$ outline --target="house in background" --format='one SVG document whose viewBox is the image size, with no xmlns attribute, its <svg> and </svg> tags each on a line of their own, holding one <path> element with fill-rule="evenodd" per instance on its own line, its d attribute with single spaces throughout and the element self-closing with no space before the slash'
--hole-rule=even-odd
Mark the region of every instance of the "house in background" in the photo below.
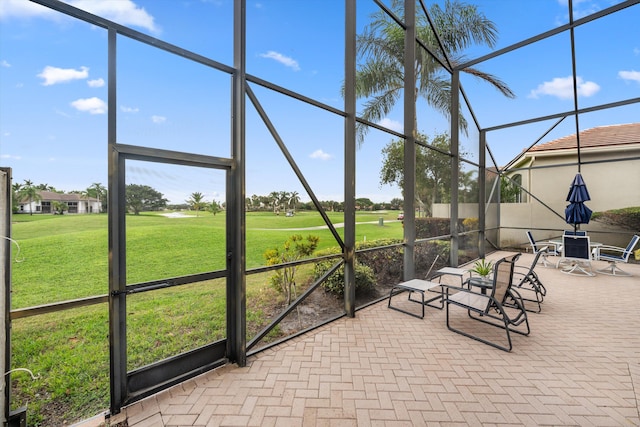
<svg viewBox="0 0 640 427">
<path fill-rule="evenodd" d="M 72 214 L 101 213 L 101 201 L 96 198 L 88 197 L 75 193 L 68 194 L 46 191 L 39 191 L 40 200 L 35 200 L 31 202 L 27 200 L 20 202 L 18 210 L 21 213 L 37 213 L 50 214 L 55 212 L 54 202 L 61 202 L 66 204 L 68 208 L 66 212 Z"/>
<path fill-rule="evenodd" d="M 505 175 L 521 185 L 523 190 L 515 203 L 502 203 L 500 212 L 501 218 L 501 241 L 506 244 L 524 241 L 524 231 L 518 228 L 550 229 L 549 234 L 553 234 L 553 230 L 569 228 L 564 219 L 564 210 L 568 204 L 566 200 L 570 185 L 578 171 L 577 161 L 578 155 L 576 134 L 567 136 L 535 146 L 524 152 L 505 169 Z M 640 206 L 640 123 L 632 123 L 597 127 L 580 132 L 580 172 L 587 186 L 591 200 L 585 203 L 593 212 Z M 593 221 L 586 225 L 582 225 L 581 229 L 593 231 L 606 231 L 606 226 Z"/>
</svg>

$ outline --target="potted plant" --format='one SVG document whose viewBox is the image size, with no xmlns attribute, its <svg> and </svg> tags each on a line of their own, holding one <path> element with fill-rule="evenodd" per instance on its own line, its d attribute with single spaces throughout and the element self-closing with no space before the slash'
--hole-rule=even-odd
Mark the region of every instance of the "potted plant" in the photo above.
<svg viewBox="0 0 640 427">
<path fill-rule="evenodd" d="M 470 271 L 474 272 L 484 278 L 485 278 L 490 275 L 493 269 L 493 265 L 492 261 L 488 261 L 483 258 L 475 262 L 474 265 L 473 269 Z"/>
</svg>

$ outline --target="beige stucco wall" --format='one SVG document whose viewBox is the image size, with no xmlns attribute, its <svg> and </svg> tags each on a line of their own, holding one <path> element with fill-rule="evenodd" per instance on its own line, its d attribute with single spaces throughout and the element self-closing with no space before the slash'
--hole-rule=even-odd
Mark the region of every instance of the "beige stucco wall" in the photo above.
<svg viewBox="0 0 640 427">
<path fill-rule="evenodd" d="M 558 164 L 575 162 L 576 156 L 575 152 L 568 152 L 566 156 L 549 156 L 539 155 L 529 160 L 536 168 L 517 171 L 522 177 L 522 185 L 536 197 L 523 197 L 523 203 L 504 203 L 500 205 L 501 247 L 526 246 L 527 240 L 525 233 L 527 229 L 535 230 L 533 234 L 537 240 L 543 240 L 559 235 L 564 230 L 573 228 L 564 221 L 564 210 L 568 204 L 566 200 L 570 186 L 578 170 L 576 165 L 547 168 L 542 167 Z M 612 150 L 595 153 L 586 151 L 581 158 L 583 162 L 595 162 L 617 158 L 615 162 L 583 164 L 580 171 L 587 186 L 591 200 L 585 203 L 593 212 L 640 206 L 640 160 L 626 160 L 640 157 L 640 147 L 633 150 L 620 151 Z M 626 245 L 633 232 L 640 233 L 640 229 L 629 231 L 629 236 L 611 234 L 610 231 L 622 231 L 592 220 L 589 224 L 581 225 L 580 229 L 594 232 L 597 240 L 607 244 Z M 460 204 L 459 209 L 459 217 L 477 217 L 477 204 Z M 433 207 L 434 217 L 447 217 L 451 214 L 449 204 L 438 204 Z"/>
<path fill-rule="evenodd" d="M 536 168 L 518 172 L 523 175 L 523 185 L 528 185 L 529 191 L 539 199 L 531 198 L 526 199 L 526 203 L 501 205 L 501 245 L 507 246 L 514 243 L 527 241 L 523 230 L 509 230 L 504 227 L 564 230 L 572 227 L 564 222 L 564 210 L 568 204 L 566 200 L 570 186 L 579 169 L 574 165 L 549 168 L 539 168 L 545 166 L 575 162 L 576 152 L 568 152 L 566 156 L 551 156 L 539 155 L 532 159 Z M 585 203 L 593 212 L 640 206 L 640 160 L 629 160 L 640 156 L 640 148 L 620 150 L 604 150 L 582 153 L 581 160 L 587 163 L 581 166 L 580 170 L 592 200 Z M 610 232 L 612 227 L 593 221 L 579 227 L 584 230 L 596 232 Z M 610 241 L 604 242 L 611 244 L 625 244 L 629 241 L 625 236 L 611 237 Z M 555 234 L 553 231 L 536 231 L 536 238 L 543 239 Z M 617 160 L 614 162 L 591 163 L 613 159 Z M 600 241 L 607 238 L 607 234 L 598 236 Z"/>
</svg>

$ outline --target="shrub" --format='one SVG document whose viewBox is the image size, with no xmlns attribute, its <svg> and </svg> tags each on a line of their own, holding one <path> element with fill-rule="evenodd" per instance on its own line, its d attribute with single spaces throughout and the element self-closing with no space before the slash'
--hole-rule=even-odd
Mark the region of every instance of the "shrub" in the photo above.
<svg viewBox="0 0 640 427">
<path fill-rule="evenodd" d="M 367 293 L 373 290 L 376 282 L 373 270 L 369 267 L 356 262 L 355 265 L 355 276 L 356 294 Z M 322 286 L 325 291 L 329 292 L 338 297 L 344 296 L 344 264 L 331 275 L 323 282 Z M 316 264 L 315 275 L 317 280 L 331 265 L 327 265 L 324 269 L 321 264 L 326 263 L 331 264 L 330 260 L 325 262 Z"/>
<path fill-rule="evenodd" d="M 276 248 L 268 249 L 263 255 L 267 261 L 267 265 L 275 265 L 295 261 L 312 254 L 317 246 L 319 241 L 319 237 L 310 235 L 305 239 L 300 235 L 292 235 L 284 243 L 282 248 Z M 276 270 L 270 280 L 273 286 L 285 294 L 288 306 L 297 295 L 295 276 L 297 267 L 291 266 Z"/>
<path fill-rule="evenodd" d="M 442 218 L 425 217 L 421 218 L 416 218 L 415 222 L 416 232 L 416 238 L 425 238 L 441 236 L 450 234 L 451 222 L 450 218 Z M 464 219 L 458 219 L 458 230 L 465 230 Z M 473 226 L 473 224 L 469 224 L 469 226 Z"/>
<path fill-rule="evenodd" d="M 360 294 L 369 292 L 374 289 L 376 281 L 376 274 L 372 268 L 357 261 L 354 266 L 355 274 L 355 279 L 356 293 Z M 344 295 L 344 265 L 342 265 L 322 283 L 323 289 L 339 297 Z M 318 279 L 338 261 L 337 259 L 331 260 L 321 261 L 315 264 L 314 269 L 314 280 Z M 340 253 L 337 247 L 320 251 L 315 255 L 320 256 Z"/>
<path fill-rule="evenodd" d="M 600 222 L 624 229 L 629 230 L 640 230 L 640 207 L 627 207 L 629 208 L 618 209 L 601 212 L 594 212 L 591 219 Z"/>
</svg>

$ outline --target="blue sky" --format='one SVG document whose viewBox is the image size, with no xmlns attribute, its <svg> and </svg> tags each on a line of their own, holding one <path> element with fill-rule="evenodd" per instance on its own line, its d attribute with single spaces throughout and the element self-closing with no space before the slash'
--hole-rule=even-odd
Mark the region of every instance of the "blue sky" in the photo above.
<svg viewBox="0 0 640 427">
<path fill-rule="evenodd" d="M 107 185 L 107 32 L 24 0 L 3 0 L 0 4 L 0 165 L 13 168 L 14 182 L 46 183 L 64 191 L 85 189 L 96 181 Z M 118 141 L 122 143 L 226 157 L 230 156 L 230 76 L 119 36 L 118 43 Z M 247 0 L 247 72 L 342 110 L 344 104 L 340 94 L 344 68 L 343 37 L 344 8 L 341 0 Z M 482 127 L 489 127 L 573 109 L 570 45 L 568 32 L 476 66 L 501 77 L 517 95 L 515 100 L 505 99 L 493 89 L 464 75 L 461 81 Z M 227 65 L 233 65 L 233 2 L 229 0 L 68 0 L 70 4 Z M 592 106 L 640 96 L 640 5 L 576 29 L 576 53 L 580 108 Z M 343 200 L 343 120 L 252 84 L 256 96 L 320 200 Z M 499 27 L 498 49 L 569 22 L 566 0 L 476 0 L 480 10 Z M 304 201 L 309 199 L 249 101 L 247 101 L 247 194 L 265 195 L 272 191 L 298 191 Z M 221 200 L 225 191 L 222 172 L 128 161 L 126 182 L 153 185 L 174 203 L 183 202 L 193 191 L 203 192 L 208 200 Z M 379 185 L 380 151 L 392 137 L 373 130 L 357 154 L 356 178 L 357 196 L 385 202 L 401 195 L 398 188 Z M 553 123 L 539 123 L 489 134 L 489 142 L 500 166 L 505 164 L 540 137 Z M 637 104 L 603 112 L 594 112 L 580 117 L 580 129 L 638 121 L 640 108 Z M 424 105 L 418 106 L 420 131 L 430 135 L 449 130 L 445 120 Z M 576 19 L 618 2 L 609 0 L 575 0 L 574 5 Z M 402 130 L 402 103 L 380 123 L 392 129 Z M 362 27 L 376 7 L 371 1 L 358 0 L 358 27 Z M 575 133 L 575 120 L 569 117 L 543 141 Z M 465 149 L 473 159 L 477 154 L 471 142 L 475 132 L 471 132 Z M 486 47 L 468 51 L 468 59 L 489 53 Z"/>
</svg>

